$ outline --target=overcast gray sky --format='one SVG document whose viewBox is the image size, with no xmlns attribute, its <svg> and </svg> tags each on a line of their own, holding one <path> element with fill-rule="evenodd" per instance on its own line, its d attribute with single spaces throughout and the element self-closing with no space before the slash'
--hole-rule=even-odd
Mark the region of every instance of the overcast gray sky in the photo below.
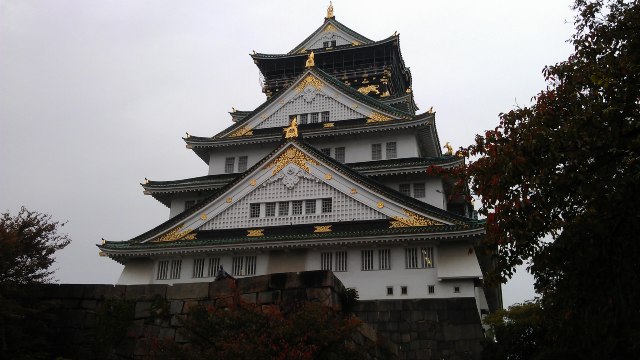
<svg viewBox="0 0 640 360">
<path fill-rule="evenodd" d="M 63 283 L 115 283 L 122 267 L 109 259 L 98 257 L 96 245 L 102 237 L 111 240 L 127 240 L 168 219 L 168 209 L 148 195 L 143 195 L 139 184 L 145 177 L 155 180 L 169 180 L 206 175 L 208 166 L 183 144 L 184 131 L 200 136 L 211 136 L 229 125 L 231 107 L 249 111 L 266 100 L 259 87 L 258 70 L 249 56 L 249 52 L 286 53 L 322 24 L 329 1 L 296 1 L 102 0 L 0 0 L 0 211 L 16 212 L 21 205 L 69 222 L 64 228 L 74 242 L 58 255 L 56 278 Z M 336 19 L 370 39 L 381 40 L 399 31 L 404 62 L 412 69 L 414 94 L 421 111 L 434 107 L 441 142 L 450 141 L 455 148 L 472 143 L 475 134 L 498 125 L 498 114 L 530 103 L 530 99 L 545 86 L 541 73 L 542 67 L 566 59 L 572 48 L 566 41 L 573 32 L 570 1 L 559 0 L 463 1 L 436 0 L 416 1 L 338 1 L 334 1 Z M 532 279 L 521 271 L 504 289 L 505 306 L 533 297 Z"/>
</svg>

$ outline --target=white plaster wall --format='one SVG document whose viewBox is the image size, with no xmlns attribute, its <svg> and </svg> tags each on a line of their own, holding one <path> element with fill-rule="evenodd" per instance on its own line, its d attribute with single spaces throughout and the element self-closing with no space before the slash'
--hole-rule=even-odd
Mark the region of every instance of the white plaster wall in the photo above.
<svg viewBox="0 0 640 360">
<path fill-rule="evenodd" d="M 440 265 L 438 269 L 438 277 L 442 279 L 452 279 L 464 277 L 481 278 L 482 274 L 475 251 L 471 245 L 467 244 L 450 244 L 440 250 L 437 256 L 437 260 Z"/>
<path fill-rule="evenodd" d="M 327 148 L 331 148 L 331 156 L 335 157 L 335 147 L 345 147 L 345 162 L 350 163 L 372 161 L 372 144 L 379 143 L 382 145 L 382 160 L 387 159 L 386 154 L 386 142 L 396 142 L 397 152 L 397 158 L 418 157 L 418 147 L 415 135 L 408 133 L 395 133 L 384 137 L 376 136 L 359 135 L 351 138 L 329 138 L 313 139 L 307 140 L 311 145 L 318 149 Z"/>
<path fill-rule="evenodd" d="M 198 201 L 202 199 L 199 197 L 187 194 L 181 194 L 177 193 L 179 194 L 175 194 L 171 201 L 170 212 L 169 218 L 172 218 L 185 210 L 185 202 L 191 200 Z"/>
<path fill-rule="evenodd" d="M 209 175 L 221 174 L 225 174 L 225 161 L 227 157 L 235 157 L 235 164 L 234 173 L 238 173 L 238 158 L 241 156 L 248 156 L 248 161 L 247 170 L 275 149 L 273 145 L 264 145 L 256 144 L 254 145 L 248 145 L 225 148 L 220 148 L 216 149 L 210 153 L 209 168 Z"/>
<path fill-rule="evenodd" d="M 417 180 L 413 177 L 406 180 L 398 180 L 396 179 L 389 181 L 380 180 L 381 183 L 395 190 L 399 190 L 399 185 L 408 183 L 411 184 L 419 182 L 425 182 L 425 197 L 417 199 L 424 202 L 442 209 L 446 209 L 446 199 L 444 191 L 442 179 L 439 178 L 427 177 L 425 173 L 424 179 Z M 413 184 L 412 186 L 412 192 L 413 190 Z"/>
<path fill-rule="evenodd" d="M 124 285 L 141 284 L 150 284 L 153 278 L 154 262 L 152 259 L 134 259 L 127 262 L 116 284 Z"/>
</svg>

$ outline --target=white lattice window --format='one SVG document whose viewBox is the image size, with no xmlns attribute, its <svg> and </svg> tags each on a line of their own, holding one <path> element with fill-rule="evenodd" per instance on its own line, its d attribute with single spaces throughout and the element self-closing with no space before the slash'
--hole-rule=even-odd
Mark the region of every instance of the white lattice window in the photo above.
<svg viewBox="0 0 640 360">
<path fill-rule="evenodd" d="M 319 121 L 319 113 L 316 112 L 314 113 L 309 114 L 309 123 L 318 123 Z"/>
<path fill-rule="evenodd" d="M 307 124 L 308 122 L 308 114 L 300 114 L 299 121 L 300 124 Z"/>
<path fill-rule="evenodd" d="M 203 258 L 195 258 L 194 261 L 193 269 L 193 273 L 192 277 L 195 278 L 202 278 L 204 277 L 205 259 Z"/>
<path fill-rule="evenodd" d="M 253 218 L 259 218 L 260 216 L 260 203 L 251 203 L 250 206 L 250 217 Z"/>
<path fill-rule="evenodd" d="M 235 157 L 227 157 L 225 160 L 225 173 L 232 173 L 234 172 L 235 162 Z"/>
<path fill-rule="evenodd" d="M 378 251 L 379 269 L 382 270 L 390 270 L 391 268 L 391 263 L 390 258 L 391 260 L 390 253 L 390 249 L 379 249 Z"/>
<path fill-rule="evenodd" d="M 238 159 L 238 172 L 243 172 L 247 170 L 248 164 L 248 156 L 240 156 Z"/>
<path fill-rule="evenodd" d="M 404 195 L 411 196 L 411 185 L 409 184 L 400 184 L 399 187 L 399 192 L 403 194 Z"/>
<path fill-rule="evenodd" d="M 275 216 L 276 212 L 276 203 L 274 202 L 270 202 L 265 204 L 265 217 L 271 217 Z"/>
<path fill-rule="evenodd" d="M 392 159 L 397 158 L 397 146 L 396 142 L 387 142 L 386 145 L 386 158 L 388 159 Z"/>
<path fill-rule="evenodd" d="M 332 270 L 333 268 L 332 263 L 333 265 L 333 253 L 331 252 L 322 252 L 321 255 L 321 270 Z"/>
<path fill-rule="evenodd" d="M 315 214 L 316 212 L 316 203 L 317 203 L 315 199 L 310 199 L 312 200 L 305 200 L 305 214 Z"/>
<path fill-rule="evenodd" d="M 374 251 L 372 250 L 362 250 L 361 254 L 362 258 L 361 265 L 361 270 L 365 271 L 374 270 Z"/>
<path fill-rule="evenodd" d="M 169 279 L 179 279 L 180 277 L 181 272 L 182 260 L 180 259 L 174 259 L 176 260 L 171 260 L 170 265 Z"/>
<path fill-rule="evenodd" d="M 322 213 L 331 213 L 332 211 L 332 198 L 323 198 L 322 201 Z"/>
<path fill-rule="evenodd" d="M 288 216 L 289 214 L 289 202 L 279 202 L 278 205 L 278 215 L 281 216 Z"/>
<path fill-rule="evenodd" d="M 168 278 L 169 270 L 169 265 L 170 261 L 168 260 L 160 260 L 162 261 L 158 261 L 157 272 L 156 279 L 161 280 L 165 280 Z"/>
<path fill-rule="evenodd" d="M 256 258 L 255 254 L 250 256 L 237 256 L 233 257 L 232 264 L 232 271 L 234 276 L 242 276 L 255 275 L 256 269 Z"/>
<path fill-rule="evenodd" d="M 430 268 L 434 267 L 433 248 L 431 247 L 426 247 L 422 248 L 405 248 L 405 256 L 406 268 L 412 269 L 413 268 Z"/>
<path fill-rule="evenodd" d="M 335 267 L 334 271 L 339 272 L 346 272 L 348 267 L 347 264 L 348 266 L 347 252 L 345 251 L 337 251 L 335 254 Z"/>
<path fill-rule="evenodd" d="M 329 111 L 325 111 L 321 113 L 321 121 L 324 122 L 328 122 L 330 118 L 330 114 Z"/>
<path fill-rule="evenodd" d="M 208 266 L 207 277 L 215 277 L 217 271 L 220 265 L 220 258 L 216 257 L 211 257 L 209 258 L 208 259 Z"/>
<path fill-rule="evenodd" d="M 336 147 L 334 151 L 336 160 L 341 163 L 345 163 L 345 147 Z"/>
<path fill-rule="evenodd" d="M 372 160 L 381 160 L 382 158 L 382 148 L 381 144 L 372 144 Z"/>
<path fill-rule="evenodd" d="M 302 203 L 304 203 L 300 200 L 301 201 L 292 201 L 292 215 L 302 215 Z"/>
<path fill-rule="evenodd" d="M 417 198 L 424 198 L 425 196 L 425 184 L 423 183 L 414 183 L 413 186 L 414 197 Z"/>
<path fill-rule="evenodd" d="M 326 48 L 335 47 L 336 45 L 336 40 L 331 40 L 329 41 L 323 41 L 323 47 Z"/>
</svg>

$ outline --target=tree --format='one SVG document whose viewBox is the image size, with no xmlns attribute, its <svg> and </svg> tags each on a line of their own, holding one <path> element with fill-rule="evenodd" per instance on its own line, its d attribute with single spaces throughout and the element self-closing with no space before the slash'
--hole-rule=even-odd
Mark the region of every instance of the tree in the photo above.
<svg viewBox="0 0 640 360">
<path fill-rule="evenodd" d="M 510 306 L 508 310 L 499 310 L 494 313 L 487 315 L 484 320 L 485 324 L 490 326 L 493 337 L 499 339 L 497 343 L 488 339 L 485 344 L 482 359 L 485 360 L 498 360 L 502 359 L 519 360 L 529 359 L 531 355 L 537 351 L 543 335 L 542 321 L 540 311 L 540 306 L 538 302 L 532 301 L 521 304 L 517 304 Z"/>
<path fill-rule="evenodd" d="M 513 275 L 514 267 L 530 260 L 537 293 L 541 294 L 540 307 L 546 337 L 537 349 L 550 348 L 552 353 L 533 352 L 530 358 L 630 358 L 640 350 L 640 181 L 640 6 L 638 1 L 613 0 L 576 0 L 574 6 L 577 13 L 575 20 L 576 32 L 570 40 L 575 51 L 567 60 L 542 70 L 548 86 L 536 96 L 533 106 L 515 109 L 500 115 L 500 123 L 496 128 L 476 137 L 475 144 L 461 151 L 464 155 L 478 158 L 461 171 L 483 204 L 479 211 L 487 217 L 486 251 L 495 252 L 496 270 L 489 279 L 504 281 Z"/>
</svg>

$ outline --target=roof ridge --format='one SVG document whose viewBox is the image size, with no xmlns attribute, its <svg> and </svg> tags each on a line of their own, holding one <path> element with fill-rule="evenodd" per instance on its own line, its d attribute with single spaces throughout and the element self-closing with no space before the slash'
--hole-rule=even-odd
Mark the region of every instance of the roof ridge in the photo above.
<svg viewBox="0 0 640 360">
<path fill-rule="evenodd" d="M 356 38 L 364 43 L 369 43 L 373 42 L 373 41 L 356 32 L 345 25 L 336 20 L 334 16 L 331 18 L 326 18 L 322 25 L 321 25 L 299 44 L 286 54 L 293 54 L 299 51 L 305 43 L 309 41 L 312 37 L 319 33 L 327 24 L 331 24 L 335 26 L 339 29 L 343 31 Z"/>
</svg>

